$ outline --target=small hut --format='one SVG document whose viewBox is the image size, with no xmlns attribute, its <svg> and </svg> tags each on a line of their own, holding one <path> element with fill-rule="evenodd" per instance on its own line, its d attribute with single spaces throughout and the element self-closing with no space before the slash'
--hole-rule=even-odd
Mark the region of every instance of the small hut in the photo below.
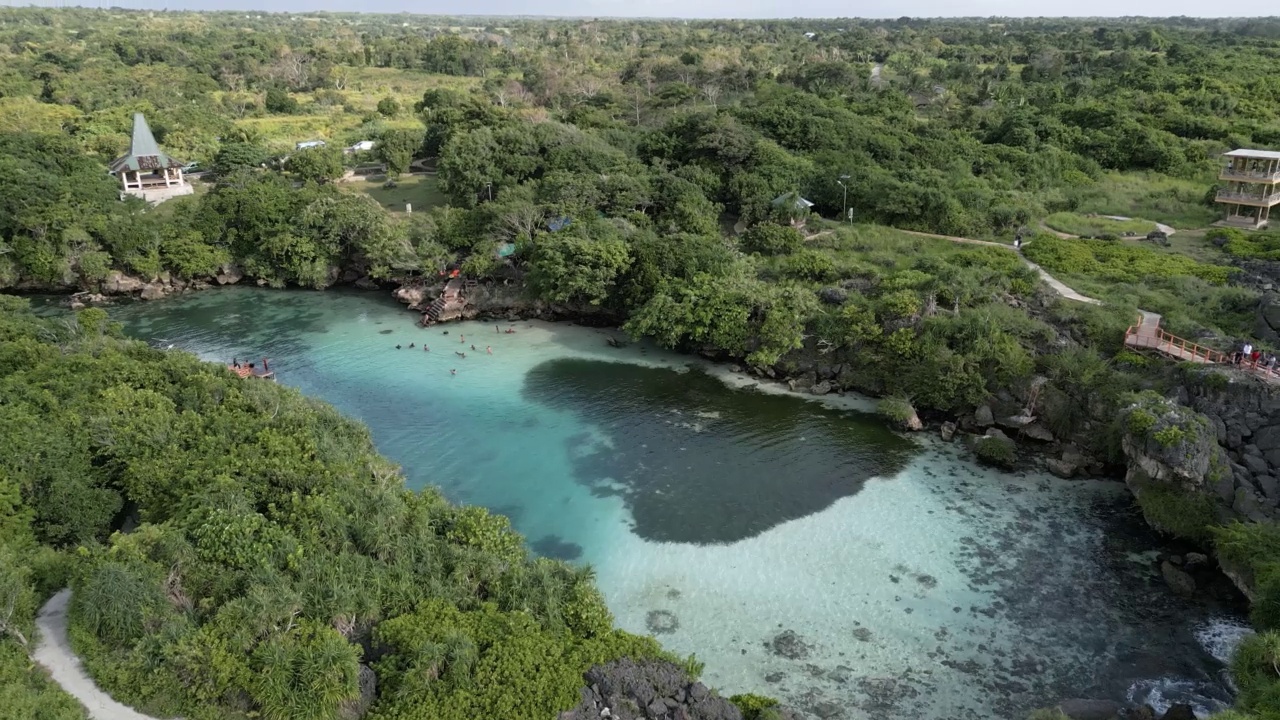
<svg viewBox="0 0 1280 720">
<path fill-rule="evenodd" d="M 793 228 L 800 229 L 804 227 L 806 219 L 814 203 L 800 196 L 798 192 L 793 191 L 779 196 L 773 200 L 771 204 L 775 213 L 787 220 Z"/>
<path fill-rule="evenodd" d="M 120 179 L 122 184 L 121 200 L 126 194 L 139 197 L 153 204 L 157 204 L 173 197 L 193 194 L 193 189 L 183 176 L 184 163 L 169 156 L 160 149 L 142 113 L 134 113 L 132 137 L 128 154 L 112 162 L 108 170 Z"/>
</svg>

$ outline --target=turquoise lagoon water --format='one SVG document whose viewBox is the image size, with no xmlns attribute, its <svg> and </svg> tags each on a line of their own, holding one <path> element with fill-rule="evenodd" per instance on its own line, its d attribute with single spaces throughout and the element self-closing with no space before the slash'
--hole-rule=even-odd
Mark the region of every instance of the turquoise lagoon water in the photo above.
<svg viewBox="0 0 1280 720">
<path fill-rule="evenodd" d="M 706 664 L 705 679 L 727 693 L 755 691 L 778 696 L 812 716 L 870 720 L 1022 718 L 1029 709 L 1064 697 L 1083 696 L 1166 703 L 1189 700 L 1208 711 L 1229 698 L 1222 662 L 1245 629 L 1233 609 L 1175 598 L 1165 589 L 1154 562 L 1160 542 L 1144 530 L 1121 483 L 1061 480 L 1037 473 L 1003 474 L 973 466 L 952 445 L 890 433 L 857 397 L 834 398 L 825 404 L 791 396 L 691 358 L 637 345 L 617 350 L 604 341 L 612 332 L 559 324 L 517 322 L 515 335 L 476 322 L 426 330 L 414 326 L 417 317 L 378 293 L 272 291 L 238 287 L 112 310 L 130 334 L 159 346 L 187 350 L 212 361 L 269 357 L 280 381 L 324 399 L 369 425 L 380 451 L 401 464 L 411 487 L 438 486 L 452 499 L 506 513 L 538 553 L 592 565 L 620 626 L 656 635 L 672 652 L 697 654 Z"/>
</svg>

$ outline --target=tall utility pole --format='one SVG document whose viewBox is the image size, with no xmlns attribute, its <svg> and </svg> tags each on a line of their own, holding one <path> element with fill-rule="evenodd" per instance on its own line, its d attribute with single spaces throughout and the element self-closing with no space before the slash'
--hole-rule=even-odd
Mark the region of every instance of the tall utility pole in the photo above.
<svg viewBox="0 0 1280 720">
<path fill-rule="evenodd" d="M 851 223 L 851 217 L 849 213 L 847 201 L 847 194 L 848 188 L 844 181 L 850 179 L 848 173 L 840 176 L 837 182 L 843 189 L 843 220 L 846 220 Z"/>
</svg>

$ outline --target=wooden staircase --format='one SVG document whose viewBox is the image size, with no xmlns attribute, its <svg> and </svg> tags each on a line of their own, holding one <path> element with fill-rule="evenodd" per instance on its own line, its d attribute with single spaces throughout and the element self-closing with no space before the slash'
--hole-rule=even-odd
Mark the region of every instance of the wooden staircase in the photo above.
<svg viewBox="0 0 1280 720">
<path fill-rule="evenodd" d="M 1181 361 L 1202 364 L 1216 364 L 1227 365 L 1271 382 L 1280 381 L 1280 377 L 1270 369 L 1261 366 L 1247 359 L 1239 364 L 1234 364 L 1232 356 L 1219 350 L 1172 335 L 1159 327 L 1161 316 L 1155 313 L 1141 311 L 1140 321 L 1126 330 L 1124 342 L 1127 347 L 1143 350 L 1153 350 L 1167 356 Z"/>
<path fill-rule="evenodd" d="M 440 296 L 436 298 L 426 310 L 423 315 L 421 324 L 425 327 L 441 321 L 441 316 L 450 311 L 460 311 L 466 303 L 463 293 L 464 282 L 459 278 L 453 278 L 448 281 Z M 475 281 L 468 281 L 474 287 Z"/>
</svg>

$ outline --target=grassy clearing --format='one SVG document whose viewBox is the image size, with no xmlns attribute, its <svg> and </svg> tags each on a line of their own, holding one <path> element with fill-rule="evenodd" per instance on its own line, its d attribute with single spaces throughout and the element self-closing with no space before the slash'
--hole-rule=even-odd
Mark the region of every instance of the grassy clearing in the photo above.
<svg viewBox="0 0 1280 720">
<path fill-rule="evenodd" d="M 1170 177 L 1156 173 L 1118 173 L 1109 173 L 1097 184 L 1074 192 L 1078 213 L 1150 218 L 1169 225 L 1179 230 L 1206 227 L 1219 218 L 1219 212 L 1204 204 L 1204 198 L 1215 179 L 1211 176 L 1189 180 Z"/>
<path fill-rule="evenodd" d="M 370 176 L 374 179 L 347 183 L 343 186 L 367 194 L 390 212 L 404 213 L 406 203 L 411 203 L 415 210 L 424 211 L 434 207 L 448 204 L 448 198 L 439 190 L 437 177 L 426 175 L 413 175 L 399 177 L 396 187 L 390 188 L 383 187 L 386 181 L 384 176 Z"/>
<path fill-rule="evenodd" d="M 349 69 L 348 81 L 343 91 L 350 103 L 371 111 L 380 99 L 389 96 L 396 98 L 406 108 L 419 101 L 427 90 L 442 88 L 466 91 L 479 86 L 482 78 L 437 75 L 402 69 L 391 68 L 359 67 Z"/>
<path fill-rule="evenodd" d="M 1045 225 L 1057 231 L 1079 236 L 1088 236 L 1113 235 L 1120 237 L 1133 235 L 1144 236 L 1157 229 L 1155 222 L 1139 218 L 1133 218 L 1126 220 L 1119 220 L 1103 216 L 1089 216 L 1068 212 L 1060 212 L 1047 216 L 1044 221 Z"/>
</svg>

